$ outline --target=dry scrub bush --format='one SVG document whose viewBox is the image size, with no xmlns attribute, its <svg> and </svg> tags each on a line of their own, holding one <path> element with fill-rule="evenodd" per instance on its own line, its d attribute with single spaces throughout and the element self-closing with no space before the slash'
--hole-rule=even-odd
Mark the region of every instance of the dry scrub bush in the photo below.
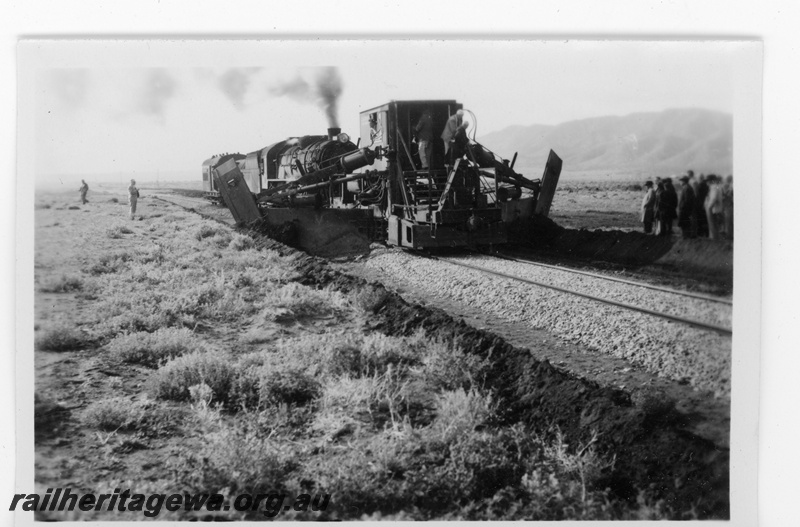
<svg viewBox="0 0 800 527">
<path fill-rule="evenodd" d="M 453 390 L 460 388 L 467 390 L 474 388 L 482 389 L 493 363 L 487 358 L 482 358 L 477 355 L 466 353 L 461 342 L 438 338 L 434 338 L 426 341 L 426 349 L 422 356 L 425 380 L 435 387 L 444 390 Z"/>
<path fill-rule="evenodd" d="M 383 286 L 373 285 L 371 284 L 360 288 L 351 294 L 355 306 L 368 314 L 373 314 L 378 312 L 390 296 L 390 295 Z"/>
<path fill-rule="evenodd" d="M 44 330 L 35 337 L 35 348 L 39 350 L 59 352 L 83 349 L 92 343 L 83 332 L 75 328 L 64 325 L 60 325 Z"/>
<path fill-rule="evenodd" d="M 109 281 L 99 284 L 101 301 L 96 305 L 95 313 L 98 323 L 98 330 L 110 337 L 122 332 L 153 331 L 166 327 L 194 327 L 202 320 L 225 321 L 240 321 L 258 310 L 258 292 L 239 290 L 227 281 L 232 276 L 215 276 L 194 270 L 160 269 L 153 264 L 141 265 L 133 265 L 127 276 L 131 281 L 123 283 Z"/>
<path fill-rule="evenodd" d="M 419 500 L 415 498 L 415 494 L 405 482 L 410 457 L 409 452 L 404 451 L 404 441 L 388 430 L 350 445 L 346 449 L 338 450 L 335 455 L 318 456 L 314 463 L 306 463 L 295 477 L 314 482 L 314 490 L 318 493 L 330 493 L 333 517 L 345 519 L 357 519 L 363 514 L 369 514 L 376 511 L 393 512 L 402 508 L 414 510 Z M 427 489 L 419 488 L 418 491 L 421 496 Z"/>
<path fill-rule="evenodd" d="M 234 233 L 231 239 L 228 247 L 233 250 L 237 251 L 241 251 L 254 248 L 254 241 L 250 236 L 246 236 L 238 233 Z"/>
<path fill-rule="evenodd" d="M 187 222 L 187 220 L 195 218 L 195 215 L 190 216 L 186 213 L 182 212 L 172 212 L 164 215 L 159 221 L 161 223 L 175 223 L 179 225 L 174 226 L 170 226 L 170 231 L 174 228 Z"/>
<path fill-rule="evenodd" d="M 157 243 L 156 244 L 140 248 L 137 248 L 133 256 L 134 261 L 140 264 L 149 264 L 151 263 L 159 265 L 163 263 L 166 259 L 164 245 Z"/>
<path fill-rule="evenodd" d="M 326 379 L 323 383 L 320 398 L 317 404 L 318 412 L 312 428 L 319 432 L 328 433 L 340 423 L 361 422 L 379 428 L 386 426 L 398 429 L 411 424 L 409 420 L 411 411 L 419 409 L 420 404 L 418 400 L 419 395 L 415 390 L 415 385 L 401 372 L 389 366 L 387 372 L 354 378 L 349 376 Z"/>
<path fill-rule="evenodd" d="M 608 460 L 598 455 L 594 447 L 598 438 L 596 431 L 594 431 L 589 441 L 570 452 L 569 445 L 565 442 L 562 433 L 557 429 L 554 439 L 543 447 L 545 457 L 555 461 L 559 472 L 572 476 L 576 476 L 580 479 L 581 487 L 581 501 L 585 504 L 587 495 L 587 487 L 612 468 L 614 464 L 614 458 Z"/>
<path fill-rule="evenodd" d="M 343 297 L 337 293 L 329 291 L 318 291 L 306 286 L 295 283 L 289 283 L 276 290 L 272 295 L 265 299 L 265 307 L 261 314 L 264 319 L 279 322 L 287 322 L 300 319 L 323 317 L 330 315 L 338 303 L 341 307 Z"/>
<path fill-rule="evenodd" d="M 83 289 L 84 283 L 80 277 L 62 275 L 57 278 L 51 278 L 45 281 L 39 286 L 38 291 L 45 293 L 66 293 L 80 291 Z"/>
<path fill-rule="evenodd" d="M 114 239 L 118 239 L 122 238 L 124 234 L 131 234 L 134 232 L 125 226 L 121 225 L 117 225 L 106 230 L 106 234 L 108 238 Z"/>
<path fill-rule="evenodd" d="M 316 482 L 315 491 L 332 493 L 331 502 L 335 507 L 339 517 L 356 519 L 363 514 L 371 514 L 379 511 L 383 514 L 393 514 L 404 510 L 411 518 L 422 520 L 435 518 L 450 511 L 458 511 L 463 505 L 472 501 L 490 499 L 501 490 L 518 482 L 521 473 L 516 453 L 505 435 L 472 434 L 451 445 L 426 440 L 422 434 L 406 429 L 393 429 L 353 443 L 345 451 L 337 451 L 335 456 L 324 456 L 314 463 L 305 465 L 298 477 Z"/>
<path fill-rule="evenodd" d="M 111 341 L 107 346 L 108 351 L 114 356 L 125 362 L 136 363 L 151 367 L 156 367 L 166 360 L 194 351 L 203 351 L 203 346 L 198 338 L 189 329 L 161 328 L 152 333 L 140 332 L 120 336 Z"/>
<path fill-rule="evenodd" d="M 358 346 L 348 342 L 345 342 L 332 345 L 326 349 L 326 353 L 320 357 L 322 363 L 327 374 L 335 377 L 353 374 L 360 375 L 364 370 L 361 351 Z"/>
<path fill-rule="evenodd" d="M 272 370 L 268 368 L 262 368 L 260 372 L 259 385 L 261 407 L 270 406 L 276 406 L 282 404 L 297 406 L 303 406 L 317 398 L 320 393 L 319 383 L 312 377 L 298 370 Z"/>
<path fill-rule="evenodd" d="M 246 294 L 234 287 L 225 286 L 216 286 L 216 292 L 214 297 L 205 297 L 200 305 L 200 310 L 195 314 L 200 318 L 221 321 L 239 322 L 244 319 L 249 317 L 258 311 L 259 307 L 256 302 L 261 299 L 257 293 Z"/>
<path fill-rule="evenodd" d="M 194 236 L 198 241 L 202 241 L 203 239 L 215 236 L 215 235 L 223 233 L 226 229 L 219 225 L 209 222 L 203 221 L 193 232 Z"/>
<path fill-rule="evenodd" d="M 596 488 L 595 482 L 613 463 L 595 454 L 592 442 L 570 450 L 558 436 L 547 441 L 520 425 L 496 429 L 491 423 L 495 420 L 496 406 L 488 395 L 461 389 L 439 394 L 436 405 L 437 416 L 429 427 L 412 428 L 406 419 L 401 426 L 386 427 L 382 433 L 364 438 L 364 421 L 375 412 L 375 401 L 386 395 L 385 376 L 327 379 L 311 430 L 326 435 L 331 442 L 345 433 L 349 444 L 347 450 L 336 450 L 305 465 L 297 477 L 315 482 L 315 491 L 333 493 L 332 502 L 341 518 L 352 518 L 379 511 L 383 515 L 404 511 L 409 519 L 590 519 L 639 518 L 641 514 L 624 502 L 612 503 L 604 489 Z"/>
<path fill-rule="evenodd" d="M 462 387 L 454 391 L 442 392 L 436 399 L 436 416 L 429 431 L 441 441 L 450 442 L 483 428 L 493 416 L 497 407 L 493 403 L 490 395 L 485 396 L 475 391 L 465 392 Z"/>
<path fill-rule="evenodd" d="M 115 251 L 101 255 L 97 263 L 94 264 L 87 269 L 88 274 L 99 275 L 110 273 L 116 273 L 122 271 L 132 259 L 134 257 L 127 251 Z"/>
<path fill-rule="evenodd" d="M 317 335 L 279 341 L 276 346 L 276 352 L 305 357 L 309 366 L 316 367 L 317 373 L 332 376 L 368 376 L 385 373 L 390 366 L 404 373 L 410 368 L 421 364 L 421 358 L 425 353 L 425 337 L 422 333 L 407 337 L 391 337 L 376 332 L 364 336 L 350 333 L 327 333 L 323 335 Z"/>
<path fill-rule="evenodd" d="M 348 335 L 335 340 L 329 341 L 324 345 L 312 348 L 323 370 L 329 375 L 371 376 L 385 373 L 389 367 L 393 366 L 404 371 L 410 366 L 418 363 L 418 348 L 405 338 L 389 337 L 374 332 L 364 337 Z"/>
<path fill-rule="evenodd" d="M 424 341 L 417 335 L 407 338 L 390 337 L 379 333 L 372 333 L 365 336 L 360 344 L 362 368 L 362 373 L 369 375 L 376 373 L 384 373 L 393 367 L 397 371 L 404 372 L 411 366 L 418 364 L 424 348 Z"/>
<path fill-rule="evenodd" d="M 231 363 L 230 358 L 219 353 L 213 352 L 199 353 L 195 352 L 172 359 L 157 370 L 150 380 L 150 391 L 158 398 L 182 401 L 190 400 L 190 387 L 202 384 L 208 385 L 213 393 L 212 402 L 226 404 L 230 401 L 231 391 L 236 379 L 237 370 Z"/>
<path fill-rule="evenodd" d="M 305 405 L 317 399 L 321 392 L 320 382 L 314 377 L 319 368 L 312 367 L 313 355 L 306 353 L 296 354 L 276 352 L 268 350 L 241 356 L 236 364 L 237 374 L 231 400 L 238 408 L 245 409 L 251 408 L 265 409 L 282 405 L 296 407 Z"/>
<path fill-rule="evenodd" d="M 197 451 L 184 450 L 179 456 L 177 466 L 179 480 L 195 492 L 235 494 L 247 493 L 253 495 L 279 492 L 284 489 L 284 481 L 296 467 L 289 444 L 269 438 L 255 423 L 248 419 L 236 419 L 232 421 L 224 421 L 218 412 L 209 408 L 202 408 L 201 412 L 201 427 L 206 430 L 203 441 Z"/>
<path fill-rule="evenodd" d="M 105 294 L 100 293 L 101 299 L 96 306 L 94 314 L 97 320 L 94 329 L 101 335 L 108 337 L 115 337 L 121 333 L 144 332 L 153 332 L 161 328 L 177 326 L 192 326 L 196 323 L 192 313 L 186 313 L 180 310 L 180 305 L 176 306 L 177 299 L 172 296 L 144 287 L 131 291 L 113 291 L 106 287 Z M 195 310 L 190 304 L 190 310 Z"/>
<path fill-rule="evenodd" d="M 456 501 L 473 501 L 491 499 L 497 492 L 518 482 L 522 472 L 515 446 L 508 434 L 501 430 L 500 432 L 473 432 L 454 439 L 446 450 L 447 454 L 445 462 L 432 476 L 445 481 L 451 498 Z M 434 445 L 429 446 L 429 451 L 435 456 L 438 451 Z M 429 474 L 421 475 L 421 481 L 427 481 Z"/>
<path fill-rule="evenodd" d="M 83 417 L 83 422 L 88 426 L 102 430 L 108 431 L 115 430 L 124 430 L 137 428 L 143 419 L 145 414 L 144 405 L 140 402 L 134 402 L 122 397 L 117 397 L 93 403 L 88 407 Z"/>
<path fill-rule="evenodd" d="M 322 334 L 303 334 L 297 337 L 281 339 L 274 343 L 268 348 L 269 352 L 262 355 L 260 359 L 260 364 L 272 364 L 276 362 L 289 362 L 304 367 L 310 375 L 320 376 L 329 369 L 329 363 L 336 350 L 344 346 L 357 346 L 360 340 L 360 336 L 349 333 L 335 333 L 327 332 Z M 254 356 L 251 360 L 255 360 Z"/>
<path fill-rule="evenodd" d="M 230 245 L 232 237 L 230 232 L 224 231 L 216 234 L 209 239 L 210 243 L 219 248 L 226 248 Z"/>
<path fill-rule="evenodd" d="M 313 431 L 326 435 L 332 434 L 348 424 L 359 422 L 369 423 L 379 390 L 380 379 L 376 376 L 355 378 L 346 376 L 335 378 L 329 378 L 324 381 L 319 399 L 317 403 L 317 412 L 311 427 Z"/>
</svg>

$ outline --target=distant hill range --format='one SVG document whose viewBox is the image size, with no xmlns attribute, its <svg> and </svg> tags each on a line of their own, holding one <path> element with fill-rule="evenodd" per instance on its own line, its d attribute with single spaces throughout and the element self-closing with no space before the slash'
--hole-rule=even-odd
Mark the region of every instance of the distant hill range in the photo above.
<svg viewBox="0 0 800 527">
<path fill-rule="evenodd" d="M 726 175 L 732 172 L 733 157 L 732 150 L 733 119 L 731 114 L 702 109 L 671 109 L 660 112 L 601 117 L 568 122 L 553 126 L 542 125 L 514 126 L 476 138 L 479 142 L 499 155 L 510 158 L 514 152 L 519 152 L 516 166 L 530 177 L 537 177 L 544 166 L 549 149 L 553 149 L 564 160 L 564 173 L 598 173 L 641 175 L 647 176 L 677 174 L 691 169 L 698 173 L 714 173 Z"/>
</svg>

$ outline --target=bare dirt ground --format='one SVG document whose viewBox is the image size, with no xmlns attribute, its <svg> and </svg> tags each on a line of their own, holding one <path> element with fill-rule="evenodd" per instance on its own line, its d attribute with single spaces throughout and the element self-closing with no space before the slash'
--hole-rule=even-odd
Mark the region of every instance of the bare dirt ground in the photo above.
<svg viewBox="0 0 800 527">
<path fill-rule="evenodd" d="M 144 192 L 137 221 L 128 221 L 121 193 L 92 194 L 88 206 L 74 205 L 73 196 L 37 195 L 35 258 L 36 300 L 36 488 L 66 487 L 104 493 L 118 486 L 136 487 L 136 492 L 264 490 L 251 482 L 264 477 L 272 487 L 334 492 L 334 506 L 325 518 L 395 517 L 401 519 L 452 518 L 605 519 L 727 517 L 729 404 L 637 370 L 620 360 L 590 355 L 543 332 L 488 319 L 468 306 L 429 303 L 423 292 L 388 283 L 389 293 L 364 281 L 381 281 L 350 260 L 335 267 L 266 240 L 251 246 L 223 227 L 215 227 L 186 208 L 229 223 L 227 210 L 172 195 L 166 202 Z M 176 379 L 164 375 L 199 359 L 194 349 L 163 356 L 155 365 L 127 360 L 124 336 L 157 332 L 164 328 L 191 330 L 194 346 L 226 357 L 235 388 L 216 388 L 208 371 L 177 397 L 164 397 Z M 585 195 L 554 211 L 554 217 L 569 216 L 575 227 L 636 229 L 622 203 L 638 207 L 639 191 L 610 190 L 600 199 L 619 212 L 600 215 L 598 205 L 581 213 Z M 297 402 L 295 418 L 261 400 L 276 368 L 305 387 L 306 374 L 316 379 L 311 404 Z M 491 418 L 471 420 L 461 439 L 440 434 L 457 426 L 442 405 L 463 396 L 474 419 L 477 401 L 493 400 L 500 405 Z M 435 368 L 425 356 L 437 356 L 447 369 L 463 367 L 471 376 L 482 370 L 484 383 L 431 381 Z M 331 357 L 350 346 L 381 367 L 342 373 Z M 374 381 L 386 389 L 366 404 L 341 398 Z M 255 409 L 244 411 L 233 402 L 249 395 L 243 385 L 260 382 Z M 42 343 L 54 335 L 72 335 L 78 341 L 53 352 Z M 260 463 L 285 466 L 285 473 L 268 475 L 247 472 Z M 491 364 L 453 357 L 452 345 L 430 348 L 431 342 L 459 342 L 458 352 Z M 137 410 L 120 422 L 103 401 Z M 178 288 L 160 291 L 180 273 L 189 273 Z M 489 473 L 470 464 L 490 461 L 500 467 Z M 380 340 L 380 353 L 361 342 L 361 338 Z M 581 444 L 596 458 L 574 457 Z M 187 513 L 159 516 L 163 519 L 202 517 Z M 261 451 L 281 451 L 281 456 L 257 458 Z M 201 385 L 211 385 L 211 399 L 203 399 Z M 100 511 L 91 519 L 120 519 Z M 235 446 L 241 457 L 220 453 Z M 292 367 L 273 365 L 276 356 Z M 236 520 L 252 516 L 219 514 Z M 505 464 L 506 450 L 516 461 Z M 298 307 L 297 296 L 311 301 Z M 291 511 L 298 520 L 309 516 Z"/>
<path fill-rule="evenodd" d="M 550 217 L 560 226 L 571 229 L 595 229 L 631 231 L 641 231 L 639 212 L 642 196 L 639 183 L 615 181 L 594 181 L 568 182 L 562 181 L 557 189 L 555 198 L 551 207 Z"/>
</svg>

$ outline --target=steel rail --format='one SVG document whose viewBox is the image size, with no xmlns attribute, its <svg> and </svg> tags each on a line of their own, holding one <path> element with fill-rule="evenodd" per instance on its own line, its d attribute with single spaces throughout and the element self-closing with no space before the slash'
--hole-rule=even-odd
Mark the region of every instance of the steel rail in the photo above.
<svg viewBox="0 0 800 527">
<path fill-rule="evenodd" d="M 500 253 L 478 253 L 487 256 L 491 256 L 507 260 L 530 265 L 543 267 L 607 280 L 678 295 L 709 301 L 732 305 L 732 300 L 695 293 L 677 290 L 625 279 L 574 269 L 517 258 Z"/>
<path fill-rule="evenodd" d="M 532 280 L 460 262 L 455 261 L 448 258 L 437 257 L 428 255 L 431 258 L 485 273 L 538 286 L 581 297 L 622 308 L 644 313 L 653 316 L 688 325 L 702 329 L 716 332 L 723 335 L 732 336 L 732 329 L 726 327 L 685 318 L 640 307 L 629 304 L 587 294 Z"/>
</svg>

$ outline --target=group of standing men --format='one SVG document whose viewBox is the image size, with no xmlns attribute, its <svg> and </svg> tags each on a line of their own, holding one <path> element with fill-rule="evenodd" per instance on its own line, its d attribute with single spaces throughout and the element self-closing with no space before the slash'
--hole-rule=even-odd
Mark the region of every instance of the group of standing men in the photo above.
<svg viewBox="0 0 800 527">
<path fill-rule="evenodd" d="M 466 139 L 465 131 L 469 123 L 463 120 L 464 111 L 459 109 L 456 113 L 449 117 L 441 135 L 444 145 L 445 156 L 450 164 L 461 155 L 459 154 L 461 145 Z M 416 138 L 422 170 L 430 169 L 431 158 L 433 147 L 433 125 L 430 108 L 425 108 L 415 127 Z"/>
<path fill-rule="evenodd" d="M 696 178 L 693 171 L 689 170 L 686 174 L 679 178 L 680 186 L 677 190 L 673 187 L 672 178 L 656 178 L 656 188 L 650 180 L 645 183 L 645 195 L 642 202 L 642 221 L 644 225 L 644 233 L 651 234 L 655 225 L 655 235 L 668 236 L 672 235 L 672 223 L 676 218 L 684 238 L 706 237 L 712 239 L 733 238 L 733 178 L 731 174 L 724 179 L 713 174 L 706 176 L 702 174 Z"/>
<path fill-rule="evenodd" d="M 128 189 L 128 197 L 130 208 L 130 218 L 131 220 L 135 219 L 135 214 L 139 197 L 139 192 L 135 180 L 131 179 Z M 90 186 L 83 180 L 79 189 L 80 197 L 82 204 L 88 203 L 87 194 Z"/>
</svg>

